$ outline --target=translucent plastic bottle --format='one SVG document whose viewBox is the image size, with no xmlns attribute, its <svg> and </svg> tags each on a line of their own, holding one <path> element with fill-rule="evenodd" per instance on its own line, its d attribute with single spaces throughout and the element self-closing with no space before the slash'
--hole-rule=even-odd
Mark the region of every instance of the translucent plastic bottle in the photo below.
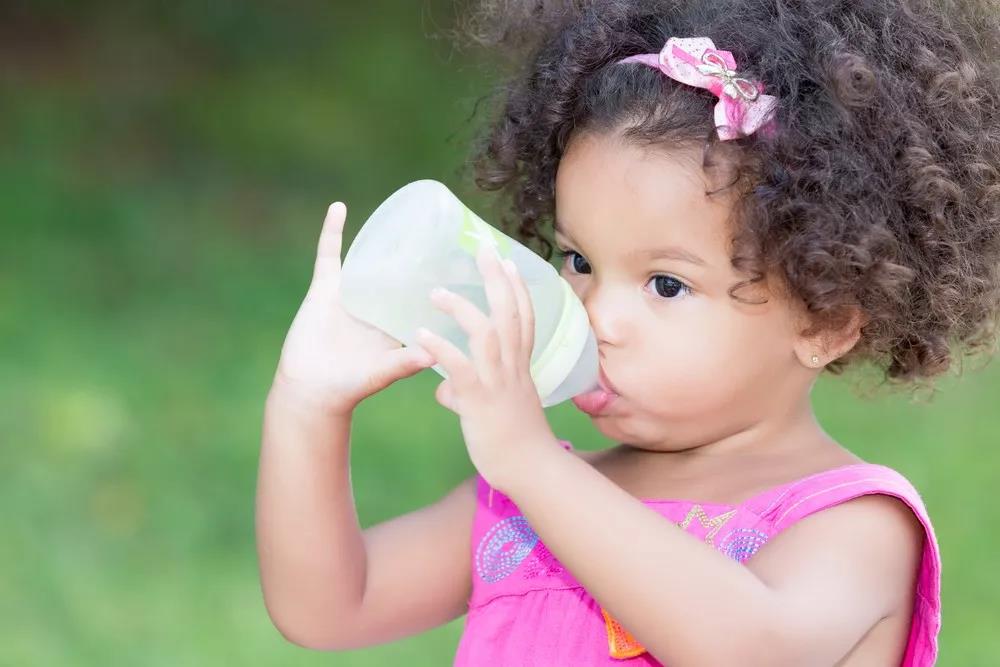
<svg viewBox="0 0 1000 667">
<path fill-rule="evenodd" d="M 467 336 L 455 319 L 430 303 L 429 292 L 440 285 L 468 299 L 485 313 L 490 313 L 482 276 L 476 264 L 476 254 L 482 242 L 491 245 L 504 258 L 511 258 L 530 292 L 535 318 L 535 333 L 530 370 L 543 406 L 550 406 L 599 387 L 599 367 L 596 341 L 583 305 L 553 266 L 535 253 L 477 217 L 442 183 L 432 180 L 418 180 L 403 187 L 391 195 L 372 214 L 355 237 L 342 263 L 341 300 L 348 313 L 382 330 L 405 345 L 415 345 L 417 327 L 429 328 L 469 354 Z M 433 368 L 444 377 L 448 375 L 439 365 Z"/>
</svg>

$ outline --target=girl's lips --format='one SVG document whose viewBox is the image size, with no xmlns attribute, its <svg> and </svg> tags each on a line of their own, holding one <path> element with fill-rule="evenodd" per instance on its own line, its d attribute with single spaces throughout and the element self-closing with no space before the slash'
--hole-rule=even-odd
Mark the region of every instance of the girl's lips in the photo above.
<svg viewBox="0 0 1000 667">
<path fill-rule="evenodd" d="M 591 416 L 595 416 L 605 411 L 610 404 L 617 398 L 616 394 L 607 391 L 603 389 L 597 389 L 574 397 L 570 400 L 581 410 Z"/>
<path fill-rule="evenodd" d="M 599 382 L 601 386 L 604 390 L 617 395 L 619 393 L 616 388 L 612 384 L 604 372 L 603 368 L 599 368 Z"/>
<path fill-rule="evenodd" d="M 595 416 L 605 411 L 618 396 L 617 392 L 608 380 L 601 368 L 599 379 L 600 388 L 576 396 L 571 399 L 574 404 L 582 411 L 591 416 Z"/>
</svg>

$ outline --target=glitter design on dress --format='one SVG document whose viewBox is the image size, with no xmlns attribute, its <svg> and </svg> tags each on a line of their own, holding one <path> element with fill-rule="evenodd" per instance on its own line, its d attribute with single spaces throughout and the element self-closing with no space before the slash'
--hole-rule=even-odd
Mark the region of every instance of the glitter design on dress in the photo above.
<svg viewBox="0 0 1000 667">
<path fill-rule="evenodd" d="M 682 529 L 687 530 L 693 519 L 697 519 L 703 528 L 709 529 L 705 535 L 705 542 L 714 546 L 714 537 L 725 524 L 736 514 L 737 510 L 734 509 L 714 517 L 709 517 L 701 506 L 696 504 L 692 506 L 685 519 L 678 524 Z"/>
<path fill-rule="evenodd" d="M 540 539 L 523 516 L 512 516 L 497 522 L 482 538 L 477 548 L 475 561 L 477 572 L 481 579 L 488 583 L 495 583 L 509 576 L 531 552 Z"/>
<path fill-rule="evenodd" d="M 718 549 L 733 560 L 743 563 L 756 553 L 768 540 L 768 535 L 758 530 L 747 528 L 739 528 L 731 530 L 721 541 Z"/>
<path fill-rule="evenodd" d="M 524 565 L 522 572 L 524 579 L 533 579 L 538 577 L 555 576 L 562 574 L 565 570 L 559 561 L 547 548 L 544 543 L 539 542 L 531 556 Z"/>
</svg>

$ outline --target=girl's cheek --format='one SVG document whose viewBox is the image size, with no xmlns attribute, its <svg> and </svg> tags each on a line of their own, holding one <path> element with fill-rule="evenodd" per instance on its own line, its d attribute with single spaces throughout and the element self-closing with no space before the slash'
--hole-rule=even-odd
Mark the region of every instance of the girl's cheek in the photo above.
<svg viewBox="0 0 1000 667">
<path fill-rule="evenodd" d="M 717 382 L 719 377 L 732 371 L 732 365 L 735 361 L 732 339 L 715 329 L 692 326 L 674 328 L 663 345 L 655 363 L 657 377 L 662 378 L 660 382 L 669 385 L 668 391 L 683 391 L 687 388 L 701 387 L 705 384 Z"/>
</svg>

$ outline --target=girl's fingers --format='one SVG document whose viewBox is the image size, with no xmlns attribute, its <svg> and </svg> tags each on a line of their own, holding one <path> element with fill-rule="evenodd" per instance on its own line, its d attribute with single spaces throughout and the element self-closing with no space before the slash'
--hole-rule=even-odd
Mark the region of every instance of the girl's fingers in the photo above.
<svg viewBox="0 0 1000 667">
<path fill-rule="evenodd" d="M 478 267 L 484 278 L 485 289 L 490 309 L 490 313 L 499 337 L 502 363 L 508 366 L 514 366 L 520 349 L 520 318 L 511 280 L 494 248 L 485 244 L 480 248 L 476 258 Z"/>
<path fill-rule="evenodd" d="M 346 205 L 341 202 L 335 202 L 329 206 L 320 235 L 314 269 L 313 282 L 323 282 L 329 280 L 335 280 L 339 277 L 341 265 L 342 235 L 344 225 L 346 218 Z"/>
<path fill-rule="evenodd" d="M 417 339 L 421 347 L 428 352 L 433 358 L 445 371 L 449 379 L 458 387 L 464 387 L 474 380 L 476 375 L 473 365 L 460 349 L 446 339 L 427 329 L 422 327 L 417 329 Z"/>
<path fill-rule="evenodd" d="M 534 313 L 530 293 L 517 271 L 514 262 L 506 259 L 503 264 L 506 273 L 510 280 L 519 314 L 520 328 L 520 342 L 523 349 L 530 362 L 530 352 L 533 348 L 534 340 Z"/>
<path fill-rule="evenodd" d="M 469 347 L 473 362 L 484 383 L 491 383 L 501 363 L 500 343 L 495 327 L 489 318 L 473 304 L 461 296 L 443 288 L 437 288 L 431 292 L 431 300 L 434 305 L 454 318 L 468 335 Z"/>
<path fill-rule="evenodd" d="M 459 412 L 458 407 L 455 403 L 454 394 L 451 389 L 450 382 L 448 379 L 439 384 L 435 392 L 435 397 L 442 406 L 458 414 Z"/>
</svg>

